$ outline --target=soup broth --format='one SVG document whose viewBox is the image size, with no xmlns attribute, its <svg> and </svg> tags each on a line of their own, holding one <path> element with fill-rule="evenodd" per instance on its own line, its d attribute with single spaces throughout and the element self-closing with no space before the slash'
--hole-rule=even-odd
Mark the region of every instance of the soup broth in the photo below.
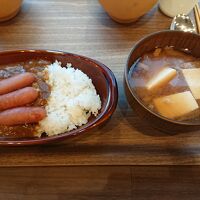
<svg viewBox="0 0 200 200">
<path fill-rule="evenodd" d="M 143 103 L 147 107 L 154 112 L 166 118 L 179 121 L 183 121 L 196 122 L 200 120 L 200 108 L 199 110 L 200 102 L 200 59 L 193 56 L 188 53 L 190 52 L 176 50 L 171 47 L 167 47 L 162 49 L 158 48 L 151 52 L 145 54 L 140 58 L 136 61 L 130 69 L 128 78 L 132 89 Z"/>
</svg>

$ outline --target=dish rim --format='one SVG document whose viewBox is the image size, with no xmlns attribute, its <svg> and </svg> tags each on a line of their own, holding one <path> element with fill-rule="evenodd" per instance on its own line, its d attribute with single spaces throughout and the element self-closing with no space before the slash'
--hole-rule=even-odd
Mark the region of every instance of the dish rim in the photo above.
<svg viewBox="0 0 200 200">
<path fill-rule="evenodd" d="M 71 131 L 56 135 L 52 136 L 48 136 L 43 138 L 28 138 L 23 140 L 19 138 L 15 138 L 14 140 L 4 137 L 6 139 L 0 140 L 0 146 L 23 146 L 38 145 L 56 142 L 80 135 L 81 135 L 96 127 L 100 125 L 109 119 L 114 112 L 116 108 L 118 100 L 118 91 L 117 82 L 114 74 L 107 66 L 100 62 L 91 58 L 77 54 L 63 51 L 56 50 L 40 49 L 20 49 L 18 50 L 10 50 L 0 51 L 0 55 L 16 54 L 25 53 L 48 54 L 65 56 L 70 55 L 70 56 L 75 58 L 76 59 L 85 60 L 83 61 L 91 63 L 94 65 L 101 71 L 105 78 L 107 82 L 108 88 L 108 93 L 107 102 L 104 110 L 90 123 L 83 125 L 85 127 L 80 127 Z"/>
</svg>

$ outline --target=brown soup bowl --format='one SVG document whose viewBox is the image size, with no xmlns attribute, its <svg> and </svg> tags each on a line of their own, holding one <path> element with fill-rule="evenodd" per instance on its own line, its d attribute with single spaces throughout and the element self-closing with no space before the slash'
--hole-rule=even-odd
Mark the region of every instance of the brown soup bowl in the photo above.
<svg viewBox="0 0 200 200">
<path fill-rule="evenodd" d="M 99 62 L 89 58 L 75 54 L 57 51 L 43 50 L 18 50 L 14 51 L 6 51 L 0 52 L 0 65 L 10 64 L 15 63 L 22 62 L 34 59 L 41 59 L 53 62 L 57 60 L 57 61 L 61 62 L 64 68 L 68 63 L 72 63 L 72 66 L 81 70 L 91 78 L 94 85 L 101 99 L 102 107 L 97 117 L 90 117 L 88 123 L 74 130 L 57 135 L 48 137 L 49 136 L 38 138 L 37 137 L 31 138 L 18 138 L 4 137 L 0 136 L 0 145 L 9 146 L 34 145 L 39 144 L 43 144 L 63 140 L 70 137 L 79 135 L 85 133 L 94 128 L 101 125 L 109 119 L 113 113 L 115 111 L 118 99 L 118 94 L 117 83 L 114 75 L 110 69 L 103 64 Z"/>
<path fill-rule="evenodd" d="M 131 67 L 136 61 L 139 58 L 146 53 L 152 51 L 156 48 L 159 47 L 163 48 L 167 46 L 171 46 L 178 50 L 184 49 L 188 49 L 191 54 L 195 57 L 200 57 L 200 36 L 196 34 L 192 33 L 177 31 L 173 31 L 167 30 L 165 31 L 157 32 L 147 36 L 136 43 L 131 52 L 128 59 L 124 74 L 124 86 L 127 99 L 134 112 L 140 116 L 142 120 L 147 122 L 154 127 L 162 131 L 174 134 L 182 132 L 194 131 L 200 129 L 200 120 L 196 122 L 184 122 L 168 119 L 154 112 L 147 108 L 139 98 L 134 90 L 132 90 L 129 82 L 128 77 L 129 71 Z"/>
</svg>

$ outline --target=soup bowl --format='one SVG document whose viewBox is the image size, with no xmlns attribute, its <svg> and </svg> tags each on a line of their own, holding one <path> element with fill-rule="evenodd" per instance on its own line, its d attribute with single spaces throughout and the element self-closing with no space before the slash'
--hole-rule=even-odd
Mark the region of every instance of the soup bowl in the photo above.
<svg viewBox="0 0 200 200">
<path fill-rule="evenodd" d="M 146 106 L 142 102 L 135 91 L 131 87 L 130 82 L 128 76 L 130 69 L 133 65 L 140 57 L 146 53 L 154 50 L 159 47 L 163 48 L 167 46 L 172 47 L 177 50 L 183 50 L 183 49 L 187 50 L 195 57 L 200 57 L 200 36 L 196 34 L 192 33 L 177 31 L 165 30 L 167 31 L 162 31 L 151 34 L 142 39 L 135 44 L 128 58 L 124 73 L 124 83 L 125 93 L 128 101 L 134 112 L 143 120 L 147 122 L 156 128 L 160 130 L 165 132 L 172 133 L 186 132 L 200 129 L 200 119 L 193 122 L 185 121 L 179 121 L 166 118 L 158 114 L 151 110 Z"/>
<path fill-rule="evenodd" d="M 64 68 L 67 64 L 67 63 L 71 63 L 73 67 L 80 70 L 86 74 L 90 77 L 100 97 L 102 105 L 97 117 L 90 117 L 88 123 L 74 130 L 57 135 L 53 136 L 48 136 L 39 138 L 37 137 L 24 138 L 6 137 L 0 136 L 0 145 L 9 146 L 34 145 L 39 144 L 43 144 L 63 140 L 70 137 L 77 136 L 81 134 L 85 133 L 94 128 L 101 125 L 109 119 L 115 110 L 117 103 L 118 98 L 118 94 L 117 83 L 114 75 L 110 69 L 103 64 L 99 62 L 89 58 L 79 55 L 59 51 L 43 50 L 18 50 L 14 51 L 6 51 L 0 52 L 0 65 L 4 65 L 16 63 L 23 62 L 31 60 L 46 60 L 51 62 L 60 61 Z"/>
<path fill-rule="evenodd" d="M 6 21 L 14 17 L 19 12 L 21 5 L 23 1 L 24 0 L 14 0 L 10 1 L 4 0 L 0 0 L 0 22 Z"/>
<path fill-rule="evenodd" d="M 105 10 L 109 15 L 112 19 L 120 23 L 130 23 L 135 21 L 149 11 L 157 2 L 157 0 L 145 0 L 141 1 L 135 0 L 99 0 L 99 1 Z"/>
</svg>

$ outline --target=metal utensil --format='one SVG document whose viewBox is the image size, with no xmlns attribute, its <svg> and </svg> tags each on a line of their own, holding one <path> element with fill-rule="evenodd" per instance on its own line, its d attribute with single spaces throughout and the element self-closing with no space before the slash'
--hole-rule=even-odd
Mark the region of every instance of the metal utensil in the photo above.
<svg viewBox="0 0 200 200">
<path fill-rule="evenodd" d="M 182 30 L 180 31 L 188 32 L 197 33 L 196 28 L 194 24 L 189 16 L 184 14 L 179 14 L 175 16 L 172 21 L 170 28 L 170 30 Z"/>
</svg>

